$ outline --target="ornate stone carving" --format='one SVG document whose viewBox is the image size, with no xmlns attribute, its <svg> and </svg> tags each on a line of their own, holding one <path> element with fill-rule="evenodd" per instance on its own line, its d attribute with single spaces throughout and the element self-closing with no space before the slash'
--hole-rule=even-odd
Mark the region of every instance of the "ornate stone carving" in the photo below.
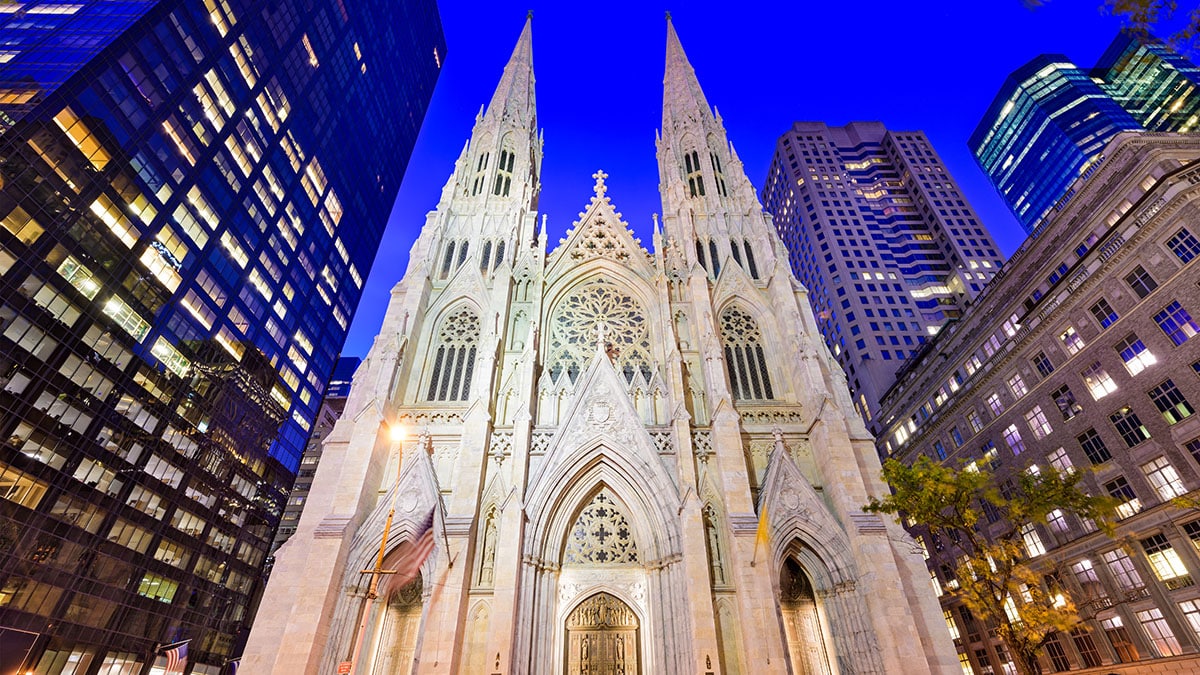
<svg viewBox="0 0 1200 675">
<path fill-rule="evenodd" d="M 650 356 L 651 350 L 644 309 L 632 296 L 606 280 L 597 280 L 585 284 L 559 302 L 552 316 L 547 370 L 552 380 L 557 381 L 565 375 L 572 383 L 578 378 L 595 352 L 594 347 L 598 327 L 602 325 L 606 341 L 612 343 L 616 353 L 614 364 L 629 383 L 637 373 L 648 382 L 653 374 Z"/>
<path fill-rule="evenodd" d="M 581 511 L 573 527 L 564 555 L 564 564 L 601 565 L 630 565 L 639 563 L 638 549 L 631 527 L 622 507 L 609 490 L 605 488 L 599 491 Z"/>
</svg>

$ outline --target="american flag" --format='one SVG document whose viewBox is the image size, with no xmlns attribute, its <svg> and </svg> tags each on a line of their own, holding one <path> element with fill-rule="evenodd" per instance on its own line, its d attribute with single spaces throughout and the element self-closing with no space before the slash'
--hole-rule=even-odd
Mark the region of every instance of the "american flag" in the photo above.
<svg viewBox="0 0 1200 675">
<path fill-rule="evenodd" d="M 163 652 L 167 660 L 164 672 L 169 673 L 177 672 L 181 673 L 185 670 L 187 663 L 188 644 L 190 640 L 183 641 L 162 647 Z"/>
<path fill-rule="evenodd" d="M 433 551 L 434 545 L 433 529 L 434 517 L 434 509 L 431 508 L 425 520 L 417 530 L 415 538 L 409 550 L 400 561 L 395 572 L 398 578 L 396 583 L 400 586 L 405 585 L 417 577 L 421 566 Z"/>
</svg>

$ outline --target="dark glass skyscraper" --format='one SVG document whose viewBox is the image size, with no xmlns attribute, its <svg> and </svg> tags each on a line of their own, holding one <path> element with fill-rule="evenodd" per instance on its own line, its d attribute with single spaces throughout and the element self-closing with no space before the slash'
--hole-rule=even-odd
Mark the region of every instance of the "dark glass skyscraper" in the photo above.
<svg viewBox="0 0 1200 675">
<path fill-rule="evenodd" d="M 1072 184 L 1081 177 L 1087 177 L 1104 158 L 1103 149 L 1118 132 L 1129 130 L 1184 132 L 1200 130 L 1200 69 L 1157 40 L 1142 40 L 1125 31 L 1117 37 L 1091 71 L 1082 70 L 1063 55 L 1040 55 L 1010 75 L 969 140 L 970 148 L 987 175 L 1028 233 L 1036 235 L 1044 219 L 1053 211 L 1061 209 L 1074 193 Z"/>
<path fill-rule="evenodd" d="M 157 644 L 188 639 L 192 672 L 215 673 L 236 649 L 236 636 L 252 616 L 255 590 L 325 386 L 358 301 L 446 51 L 434 1 L 318 0 L 259 3 L 239 0 L 81 1 L 12 3 L 0 11 L 0 417 L 0 654 L 25 653 L 22 669 L 48 675 L 147 672 Z"/>
</svg>

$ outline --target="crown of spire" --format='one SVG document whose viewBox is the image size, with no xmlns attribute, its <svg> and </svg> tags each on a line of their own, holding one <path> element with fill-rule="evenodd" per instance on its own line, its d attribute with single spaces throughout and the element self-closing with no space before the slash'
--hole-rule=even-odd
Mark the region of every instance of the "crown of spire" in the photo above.
<svg viewBox="0 0 1200 675">
<path fill-rule="evenodd" d="M 663 127 L 664 131 L 671 128 L 677 123 L 694 116 L 697 112 L 705 118 L 711 117 L 711 110 L 696 77 L 695 72 L 682 47 L 669 13 L 667 13 L 667 38 L 666 67 L 664 81 L 664 94 Z"/>
<path fill-rule="evenodd" d="M 532 125 L 532 115 L 536 108 L 532 52 L 532 12 L 527 18 L 516 45 L 505 67 L 500 81 L 487 108 L 485 118 L 500 118 L 509 117 Z"/>
</svg>

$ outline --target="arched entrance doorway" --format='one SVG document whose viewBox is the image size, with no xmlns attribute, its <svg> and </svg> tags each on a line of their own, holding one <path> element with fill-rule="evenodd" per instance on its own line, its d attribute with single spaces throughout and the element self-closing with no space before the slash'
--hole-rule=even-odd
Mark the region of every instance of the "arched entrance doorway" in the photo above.
<svg viewBox="0 0 1200 675">
<path fill-rule="evenodd" d="M 380 620 L 372 665 L 369 672 L 373 675 L 407 675 L 412 672 L 422 613 L 422 581 L 419 576 L 414 581 L 390 594 Z"/>
<path fill-rule="evenodd" d="M 832 674 L 825 645 L 825 637 L 812 585 L 806 573 L 794 558 L 787 557 L 780 574 L 780 608 L 783 621 L 792 671 L 795 675 L 828 675 Z"/>
<path fill-rule="evenodd" d="M 566 621 L 567 649 L 566 675 L 640 675 L 638 658 L 639 626 L 635 612 L 621 600 L 607 593 L 599 592 L 583 601 L 568 616 Z"/>
</svg>

